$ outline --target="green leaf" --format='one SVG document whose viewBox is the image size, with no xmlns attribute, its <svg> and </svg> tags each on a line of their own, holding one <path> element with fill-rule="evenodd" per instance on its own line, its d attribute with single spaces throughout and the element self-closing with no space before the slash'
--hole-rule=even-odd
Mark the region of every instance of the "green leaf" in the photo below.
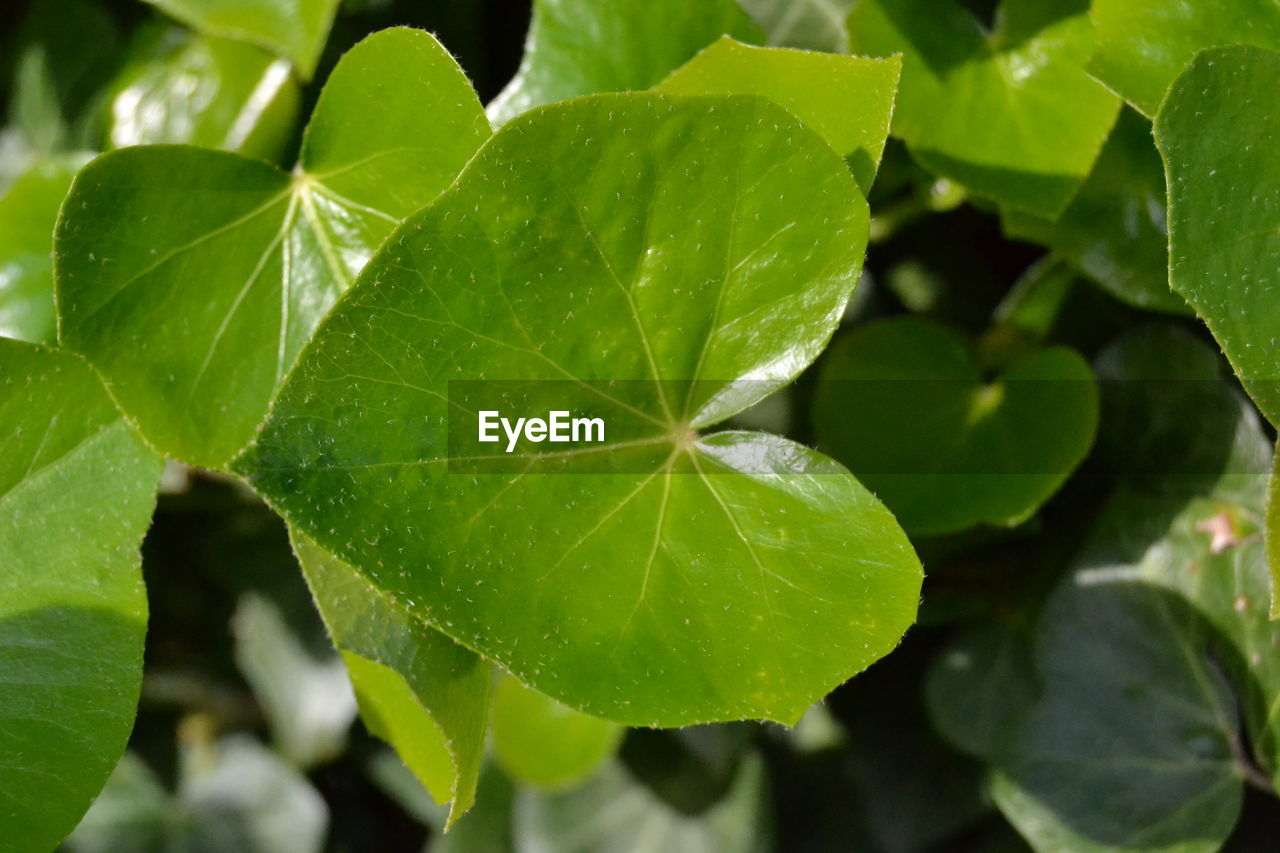
<svg viewBox="0 0 1280 853">
<path fill-rule="evenodd" d="M 568 787 L 588 776 L 613 755 L 625 732 L 624 728 L 614 723 L 577 712 L 524 686 L 511 676 L 504 676 L 499 680 L 494 697 L 493 746 L 496 759 L 507 773 L 520 782 L 551 789 Z"/>
<path fill-rule="evenodd" d="M 75 826 L 122 754 L 133 723 L 140 688 L 147 609 L 138 549 L 150 519 L 161 465 L 121 419 L 91 371 L 73 355 L 0 338 L 0 423 L 6 424 L 0 450 L 0 672 L 0 754 L 7 756 L 0 769 L 0 851 L 50 849 Z"/>
<path fill-rule="evenodd" d="M 1086 182 L 1055 222 L 1014 211 L 1003 211 L 1002 219 L 1006 234 L 1014 238 L 1031 240 L 1047 246 L 1118 299 L 1139 308 L 1180 313 L 1189 311 L 1185 301 L 1169 288 L 1165 188 L 1163 167 L 1153 142 L 1150 124 L 1130 109 L 1123 111 Z"/>
<path fill-rule="evenodd" d="M 220 468 L 250 440 L 279 384 L 318 321 L 398 221 L 428 201 L 449 184 L 489 133 L 479 102 L 452 57 L 430 34 L 397 28 L 370 36 L 344 56 L 323 90 L 303 143 L 299 167 L 292 176 L 264 163 L 231 154 L 177 146 L 144 147 L 109 153 L 90 164 L 76 179 L 55 238 L 61 344 L 84 355 L 104 377 L 114 397 L 153 446 L 172 457 L 205 467 Z"/>
<path fill-rule="evenodd" d="M 1202 52 L 1174 84 L 1156 120 L 1156 140 L 1165 161 L 1169 189 L 1170 282 L 1204 320 L 1262 413 L 1275 425 L 1280 422 L 1280 349 L 1274 344 L 1280 324 L 1280 301 L 1271 296 L 1275 271 L 1274 256 L 1280 252 L 1280 161 L 1273 154 L 1273 141 L 1280 133 L 1280 112 L 1272 107 L 1280 86 L 1280 55 L 1254 48 L 1238 47 Z"/>
<path fill-rule="evenodd" d="M 1088 173 L 1116 117 L 1119 100 L 1086 74 L 1082 67 L 1094 48 L 1085 0 L 1004 0 L 994 30 L 987 32 L 969 12 L 952 0 L 859 0 L 849 18 L 850 47 L 853 53 L 880 56 L 903 53 L 903 75 L 893 133 L 905 141 L 916 158 L 927 168 L 1005 206 L 1051 219 L 1060 214 Z"/>
<path fill-rule="evenodd" d="M 1280 8 L 1275 3 L 1252 0 L 1093 0 L 1090 12 L 1097 34 L 1098 52 L 1089 65 L 1091 73 L 1148 117 L 1155 116 L 1169 86 L 1201 49 L 1240 44 L 1280 51 Z"/>
<path fill-rule="evenodd" d="M 1280 620 L 1280 448 L 1275 454 L 1268 490 L 1264 528 L 1267 551 L 1267 558 L 1271 576 L 1271 620 Z"/>
<path fill-rule="evenodd" d="M 902 61 L 897 57 L 884 60 L 839 56 L 791 50 L 751 47 L 726 36 L 705 49 L 655 87 L 658 92 L 680 95 L 711 94 L 747 94 L 763 96 L 783 106 L 815 130 L 841 155 L 846 157 L 864 193 L 870 189 L 888 134 Z"/>
<path fill-rule="evenodd" d="M 756 97 L 630 95 L 588 97 L 532 113 L 502 130 L 440 199 L 404 225 L 324 324 L 285 387 L 256 443 L 234 466 L 293 523 L 415 612 L 544 694 L 590 714 L 626 723 L 672 725 L 747 716 L 795 722 L 809 704 L 892 648 L 915 615 L 921 569 L 901 530 L 876 499 L 834 462 L 780 437 L 736 432 L 697 435 L 790 381 L 824 346 L 858 277 L 867 227 L 866 206 L 845 164 L 821 139 L 780 108 Z M 478 442 L 473 396 L 527 416 L 553 409 L 599 413 L 608 423 L 607 441 L 563 452 L 505 454 Z"/>
<path fill-rule="evenodd" d="M 340 0 L 199 0 L 145 0 L 175 18 L 204 34 L 250 42 L 261 46 L 291 61 L 302 79 L 309 79 L 314 72 L 330 30 Z"/>
<path fill-rule="evenodd" d="M 554 850 L 558 853 L 636 853 L 653 850 L 685 851 L 689 853 L 757 853 L 769 849 L 763 761 L 753 754 L 742 762 L 730 789 L 721 800 L 703 812 L 691 815 L 675 809 L 636 781 L 619 762 L 608 763 L 590 783 L 566 793 L 554 794 L 523 789 L 518 792 L 514 815 L 514 833 L 529 849 Z"/>
<path fill-rule="evenodd" d="M 295 529 L 290 532 L 296 554 L 334 643 L 343 654 L 366 724 L 374 734 L 390 742 L 438 803 L 452 801 L 450 823 L 471 807 L 483 758 L 491 676 L 490 665 L 419 620 L 416 615 L 368 583 L 352 567 L 328 553 Z"/>
<path fill-rule="evenodd" d="M 820 445 L 842 462 L 883 499 L 907 529 L 920 534 L 938 534 L 982 524 L 1014 525 L 1031 516 L 1058 488 L 1087 454 L 1094 438 L 1098 416 L 1097 392 L 1089 366 L 1073 351 L 1059 346 L 1040 350 L 1016 361 L 995 379 L 987 380 L 968 341 L 945 327 L 914 318 L 898 318 L 861 327 L 838 341 L 824 361 L 813 412 Z"/>
<path fill-rule="evenodd" d="M 739 0 L 740 3 L 763 29 L 767 45 L 844 54 L 848 48 L 846 18 L 854 0 Z"/>
<path fill-rule="evenodd" d="M 0 200 L 0 337 L 14 338 L 34 343 L 51 344 L 56 341 L 56 329 L 52 274 L 53 232 L 59 208 L 71 185 L 73 177 L 88 158 L 83 154 L 39 160 L 13 184 Z"/>
<path fill-rule="evenodd" d="M 235 660 L 271 728 L 273 745 L 291 765 L 305 769 L 331 760 L 342 753 L 346 745 L 346 736 L 356 712 L 356 703 L 342 663 L 336 656 L 318 657 L 305 647 L 280 610 L 268 599 L 256 593 L 248 593 L 238 603 L 232 622 Z"/>
<path fill-rule="evenodd" d="M 651 88 L 717 38 L 728 35 L 741 41 L 760 43 L 764 36 L 746 13 L 732 0 L 701 0 L 695 4 L 684 0 L 536 0 L 523 60 L 515 77 L 488 107 L 490 119 L 498 126 L 535 107 L 582 95 Z"/>
<path fill-rule="evenodd" d="M 187 144 L 239 152 L 273 162 L 279 158 L 293 131 L 300 93 L 287 62 L 244 42 L 194 35 L 176 26 L 145 27 L 136 38 L 131 59 L 112 86 L 106 144 L 111 148 L 155 144 Z"/>
</svg>

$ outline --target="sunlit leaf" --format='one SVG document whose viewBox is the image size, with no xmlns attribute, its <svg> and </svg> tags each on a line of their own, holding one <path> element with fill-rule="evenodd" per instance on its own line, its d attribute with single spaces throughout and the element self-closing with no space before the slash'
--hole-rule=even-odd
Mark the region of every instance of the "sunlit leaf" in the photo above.
<svg viewBox="0 0 1280 853">
<path fill-rule="evenodd" d="M 894 117 L 894 134 L 906 141 L 915 157 L 926 167 L 1008 207 L 1053 219 L 1060 213 L 1088 174 L 1114 120 L 1120 101 L 1085 73 L 1083 65 L 1094 51 L 1086 0 L 1004 0 L 989 32 L 958 2 L 943 0 L 859 0 L 849 18 L 850 48 L 854 54 L 886 56 L 902 52 L 904 65 L 899 101 Z"/>
<path fill-rule="evenodd" d="M 669 725 L 757 716 L 794 722 L 812 702 L 892 648 L 915 614 L 921 569 L 903 534 L 884 507 L 840 466 L 800 445 L 762 433 L 696 433 L 724 420 L 792 379 L 826 343 L 857 278 L 866 232 L 866 206 L 844 162 L 817 136 L 780 108 L 759 98 L 634 95 L 589 97 L 536 112 L 505 127 L 440 199 L 404 225 L 326 322 L 287 384 L 255 446 L 235 464 L 290 522 L 357 568 L 370 582 L 539 691 L 586 713 L 628 723 Z M 509 454 L 479 442 L 470 394 L 507 401 L 521 417 L 554 409 L 600 413 L 609 430 L 600 444 Z"/>
<path fill-rule="evenodd" d="M 72 355 L 0 338 L 0 494 L 0 707 L 0 851 L 50 849 L 75 826 L 124 750 L 132 726 L 140 688 L 147 608 L 138 549 L 150 519 L 161 464 L 122 420 L 89 368 Z"/>
<path fill-rule="evenodd" d="M 848 45 L 846 18 L 854 0 L 739 0 L 740 4 L 748 11 L 765 32 L 767 45 L 839 53 L 846 52 Z"/>
<path fill-rule="evenodd" d="M 291 175 L 265 163 L 231 154 L 178 146 L 144 147 L 113 152 L 94 161 L 76 179 L 55 240 L 61 344 L 86 356 L 103 375 L 115 398 L 152 444 L 173 458 L 207 467 L 220 467 L 249 441 L 279 383 L 321 317 L 396 223 L 443 190 L 490 132 L 479 103 L 456 63 L 430 34 L 396 28 L 368 37 L 343 58 L 323 91 L 304 140 L 298 169 Z"/>
<path fill-rule="evenodd" d="M 534 107 L 582 95 L 650 88 L 705 47 L 724 35 L 754 44 L 763 41 L 762 32 L 734 0 L 598 0 L 536 0 L 521 67 L 507 87 L 488 107 L 490 118 L 499 125 Z"/>
</svg>

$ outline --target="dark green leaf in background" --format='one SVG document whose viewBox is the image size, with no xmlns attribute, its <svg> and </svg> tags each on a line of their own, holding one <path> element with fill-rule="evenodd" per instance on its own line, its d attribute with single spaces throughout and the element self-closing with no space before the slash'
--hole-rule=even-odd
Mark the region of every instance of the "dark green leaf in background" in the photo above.
<svg viewBox="0 0 1280 853">
<path fill-rule="evenodd" d="M 308 128 L 297 170 L 291 175 L 265 163 L 231 154 L 179 146 L 144 147 L 113 152 L 94 161 L 78 176 L 55 240 L 61 344 L 86 356 L 103 375 L 113 395 L 153 446 L 176 459 L 213 468 L 222 466 L 249 441 L 277 387 L 320 318 L 395 225 L 446 187 L 490 132 L 481 107 L 460 69 L 442 46 L 425 32 L 397 28 L 370 36 L 344 56 L 325 87 Z"/>
<path fill-rule="evenodd" d="M 49 850 L 76 825 L 121 755 L 133 724 L 140 689 L 147 606 L 138 550 L 150 519 L 161 465 L 122 420 L 89 368 L 74 356 L 20 342 L 0 338 L 0 493 L 0 720 L 0 851 Z"/>
<path fill-rule="evenodd" d="M 1280 51 L 1280 6 L 1270 0 L 1092 0 L 1090 15 L 1096 30 L 1098 52 L 1088 66 L 1091 73 L 1148 117 L 1154 117 L 1169 86 L 1198 52 L 1206 48 L 1242 44 Z"/>
<path fill-rule="evenodd" d="M 59 208 L 69 189 L 76 173 L 88 159 L 90 155 L 65 155 L 38 161 L 12 185 L 0 199 L 0 337 L 14 338 L 34 343 L 53 344 L 57 338 L 52 268 L 53 260 L 53 230 Z"/>
<path fill-rule="evenodd" d="M 847 466 L 882 498 L 909 531 L 933 535 L 982 524 L 1013 525 L 1026 519 L 1053 494 L 1088 452 L 1098 423 L 1097 391 L 1088 364 L 1073 351 L 1058 346 L 1038 351 L 1016 361 L 997 376 L 986 377 L 969 343 L 961 335 L 935 323 L 906 317 L 867 325 L 840 339 L 823 362 L 814 415 L 820 446 Z"/>
<path fill-rule="evenodd" d="M 1116 116 L 1119 100 L 1086 74 L 1082 67 L 1094 50 L 1085 0 L 1005 0 L 989 33 L 969 11 L 952 0 L 858 0 L 848 21 L 852 53 L 879 56 L 903 53 L 902 85 L 894 120 L 894 135 L 903 139 L 923 166 L 1007 207 L 1052 219 L 1059 215 L 1089 173 Z"/>
<path fill-rule="evenodd" d="M 411 611 L 368 583 L 360 574 L 295 530 L 291 537 L 305 576 L 335 645 L 343 654 L 367 727 L 393 745 L 437 803 L 452 802 L 449 823 L 467 811 L 473 801 L 484 752 L 492 669 L 486 662 L 416 618 Z"/>
<path fill-rule="evenodd" d="M 858 276 L 867 226 L 865 203 L 844 163 L 820 138 L 774 104 L 757 97 L 630 95 L 586 97 L 506 125 L 442 198 L 405 224 L 328 319 L 280 397 L 256 445 L 235 464 L 290 522 L 359 569 L 374 585 L 538 690 L 581 711 L 627 723 L 672 725 L 751 716 L 794 722 L 812 702 L 892 648 L 915 615 L 921 570 L 903 534 L 880 503 L 833 461 L 784 439 L 757 433 L 697 434 L 787 383 L 817 355 L 833 330 Z M 450 422 L 476 427 L 464 403 L 447 399 L 459 380 L 521 380 L 515 405 L 601 412 L 609 425 L 605 444 L 573 450 L 472 457 L 451 447 Z"/>
<path fill-rule="evenodd" d="M 1013 238 L 1032 240 L 1047 246 L 1118 299 L 1141 309 L 1187 313 L 1186 302 L 1169 288 L 1168 276 L 1168 240 L 1163 166 L 1152 139 L 1150 123 L 1131 110 L 1123 110 L 1086 182 L 1055 222 L 1010 210 L 1003 211 L 1002 219 L 1006 233 Z"/>
<path fill-rule="evenodd" d="M 747 94 L 763 96 L 786 108 L 820 134 L 836 151 L 847 158 L 863 192 L 869 191 L 878 167 L 889 130 L 901 66 L 900 57 L 880 60 L 745 45 L 725 37 L 705 49 L 654 88 L 666 94 Z"/>
<path fill-rule="evenodd" d="M 136 34 L 129 61 L 112 85 L 105 145 L 111 148 L 156 144 L 185 144 L 234 151 L 276 163 L 291 136 L 298 109 L 299 88 L 290 71 L 289 63 L 251 45 L 227 39 L 194 35 L 178 27 L 164 25 L 145 28 Z"/>
<path fill-rule="evenodd" d="M 497 126 L 534 107 L 582 95 L 650 88 L 723 34 L 752 44 L 764 41 L 760 29 L 733 0 L 560 0 L 536 0 L 523 60 L 517 75 L 489 106 L 489 116 Z"/>
<path fill-rule="evenodd" d="M 301 78 L 309 79 L 314 72 L 340 0 L 146 0 L 158 8 L 199 32 L 209 35 L 236 39 L 257 44 L 290 60 Z"/>
<path fill-rule="evenodd" d="M 1280 254 L 1280 158 L 1275 155 L 1275 140 L 1280 137 L 1280 111 L 1275 108 L 1280 87 L 1280 55 L 1247 46 L 1202 52 L 1174 84 L 1156 120 L 1156 139 L 1165 161 L 1169 185 L 1170 283 L 1188 301 L 1208 326 L 1255 402 L 1272 424 L 1280 424 L 1280 282 L 1275 275 Z"/>
</svg>

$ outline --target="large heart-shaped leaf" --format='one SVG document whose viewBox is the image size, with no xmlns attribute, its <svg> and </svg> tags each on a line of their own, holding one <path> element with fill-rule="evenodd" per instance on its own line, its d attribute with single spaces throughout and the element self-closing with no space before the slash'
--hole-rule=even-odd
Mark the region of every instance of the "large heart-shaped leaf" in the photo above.
<svg viewBox="0 0 1280 853">
<path fill-rule="evenodd" d="M 51 345 L 57 338 L 52 276 L 53 232 L 59 208 L 68 192 L 75 174 L 90 155 L 67 155 L 37 162 L 13 184 L 0 200 L 0 336 Z"/>
<path fill-rule="evenodd" d="M 1129 109 L 1123 111 L 1086 182 L 1055 222 L 1012 210 L 1003 211 L 1002 222 L 1008 236 L 1036 241 L 1048 247 L 1117 298 L 1141 309 L 1188 313 L 1186 302 L 1169 288 L 1168 276 L 1168 238 L 1166 220 L 1166 199 L 1163 166 L 1152 139 L 1150 123 Z"/>
<path fill-rule="evenodd" d="M 72 355 L 0 338 L 0 419 L 6 426 L 0 446 L 0 666 L 0 755 L 0 851 L 49 850 L 74 827 L 122 754 L 131 729 L 140 688 L 147 609 L 138 549 L 149 522 L 161 465 L 123 421 L 89 368 Z"/>
<path fill-rule="evenodd" d="M 536 0 L 521 67 L 502 93 L 489 105 L 489 116 L 498 125 L 534 107 L 582 95 L 650 88 L 705 47 L 723 35 L 758 44 L 764 38 L 758 27 L 733 0 L 595 0 Z"/>
<path fill-rule="evenodd" d="M 302 78 L 311 78 L 327 38 L 340 0 L 145 0 L 202 33 L 256 43 L 290 60 Z"/>
<path fill-rule="evenodd" d="M 904 54 L 902 87 L 894 120 L 894 134 L 906 141 L 915 157 L 927 168 L 1001 204 L 1051 219 L 1060 213 L 1089 172 L 1116 116 L 1119 100 L 1086 74 L 1082 66 L 1094 50 L 1086 0 L 1003 0 L 995 29 L 989 32 L 955 0 L 859 0 L 849 18 L 850 46 L 854 53 L 881 56 Z"/>
<path fill-rule="evenodd" d="M 915 614 L 921 569 L 900 529 L 884 507 L 839 465 L 799 445 L 764 434 L 694 432 L 728 418 L 796 376 L 824 346 L 857 279 L 866 235 L 867 207 L 842 159 L 819 137 L 779 107 L 753 96 L 673 98 L 638 94 L 584 98 L 536 111 L 496 135 L 446 194 L 403 226 L 324 325 L 283 390 L 254 448 L 235 465 L 289 520 L 403 603 L 540 691 L 582 711 L 624 722 L 671 725 L 746 716 L 794 721 L 812 701 L 892 648 Z M 512 417 L 559 409 L 599 413 L 608 427 L 603 443 L 511 455 L 477 440 L 476 400 L 505 402 Z"/>
<path fill-rule="evenodd" d="M 667 94 L 750 94 L 763 96 L 783 106 L 821 134 L 835 150 L 846 157 L 864 193 L 869 190 L 880 161 L 889 129 L 901 66 L 900 57 L 881 60 L 748 46 L 725 37 L 705 49 L 654 88 Z"/>
<path fill-rule="evenodd" d="M 342 652 L 367 726 L 398 749 L 400 756 L 438 803 L 451 802 L 450 823 L 468 810 L 474 800 L 484 749 L 492 668 L 480 658 L 416 618 L 413 613 L 370 584 L 360 574 L 295 530 L 290 532 L 299 562 L 336 647 Z"/>
<path fill-rule="evenodd" d="M 1013 525 L 1027 518 L 1052 495 L 1087 454 L 1096 430 L 1098 414 L 1097 391 L 1088 364 L 1073 351 L 1059 347 L 1044 349 L 1017 361 L 994 380 L 987 381 L 967 340 L 941 326 L 912 317 L 870 324 L 839 340 L 824 363 L 814 409 L 820 444 L 868 484 L 912 532 L 937 534 L 984 523 Z"/>
<path fill-rule="evenodd" d="M 1096 30 L 1098 51 L 1089 64 L 1090 72 L 1150 118 L 1155 115 L 1170 84 L 1199 51 L 1206 48 L 1242 44 L 1280 51 L 1280 5 L 1266 0 L 1093 0 L 1089 11 Z"/>
<path fill-rule="evenodd" d="M 283 377 L 320 318 L 396 224 L 445 188 L 490 132 L 477 98 L 457 65 L 441 45 L 425 32 L 398 28 L 370 36 L 345 55 L 323 91 L 304 140 L 299 168 L 291 175 L 255 159 L 187 147 L 161 146 L 121 150 L 95 160 L 77 177 L 55 236 L 61 344 L 86 356 L 103 375 L 112 394 L 154 447 L 180 460 L 218 468 L 247 444 Z"/>
<path fill-rule="evenodd" d="M 178 26 L 145 27 L 136 37 L 128 64 L 113 84 L 106 141 L 111 148 L 150 144 L 187 144 L 233 151 L 275 162 L 292 133 L 299 102 L 299 88 L 290 71 L 289 63 L 254 46 L 233 40 L 194 35 Z"/>
<path fill-rule="evenodd" d="M 1277 256 L 1280 252 L 1280 159 L 1274 152 L 1274 141 L 1280 133 L 1280 110 L 1275 108 L 1280 87 L 1280 56 L 1257 48 L 1237 47 L 1202 52 L 1171 88 L 1156 121 L 1156 140 L 1165 161 L 1169 186 L 1170 282 L 1205 321 L 1255 402 L 1273 424 L 1280 424 L 1280 347 L 1275 346 L 1280 330 L 1280 300 L 1275 298 Z"/>
</svg>

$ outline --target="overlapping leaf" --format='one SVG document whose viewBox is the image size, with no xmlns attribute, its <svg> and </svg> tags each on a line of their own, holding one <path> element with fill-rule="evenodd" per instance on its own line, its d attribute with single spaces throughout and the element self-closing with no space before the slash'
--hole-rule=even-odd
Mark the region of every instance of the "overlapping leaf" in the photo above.
<svg viewBox="0 0 1280 853">
<path fill-rule="evenodd" d="M 908 143 L 913 154 L 925 167 L 1005 206 L 1052 219 L 1060 213 L 1089 172 L 1116 116 L 1119 100 L 1086 74 L 1082 66 L 1093 52 L 1093 39 L 1085 0 L 1004 0 L 994 29 L 988 33 L 958 2 L 930 0 L 859 0 L 849 18 L 850 47 L 853 53 L 880 56 L 903 53 L 903 83 L 894 120 L 894 133 Z"/>
<path fill-rule="evenodd" d="M 207 34 L 256 43 L 290 60 L 303 80 L 309 78 L 314 72 L 340 0 L 146 0 L 196 30 Z"/>
<path fill-rule="evenodd" d="M 764 30 L 767 45 L 837 53 L 844 53 L 848 47 L 846 19 L 853 0 L 739 0 L 741 4 Z"/>
<path fill-rule="evenodd" d="M 296 526 L 357 568 L 370 582 L 540 691 L 582 711 L 624 722 L 669 725 L 746 716 L 794 721 L 818 697 L 892 648 L 915 614 L 920 566 L 889 512 L 837 464 L 792 442 L 758 433 L 694 433 L 731 416 L 793 378 L 824 346 L 857 279 L 868 223 L 865 203 L 844 163 L 819 137 L 773 103 L 745 97 L 668 98 L 638 94 L 581 99 L 533 113 L 504 127 L 442 198 L 406 223 L 324 325 L 283 390 L 255 447 L 235 465 Z M 476 441 L 476 415 L 462 389 L 478 385 L 525 417 L 549 408 L 601 413 L 608 427 L 603 444 L 510 454 Z"/>
<path fill-rule="evenodd" d="M 467 810 L 473 802 L 483 757 L 492 669 L 483 660 L 417 619 L 412 612 L 369 584 L 360 574 L 297 531 L 292 532 L 294 546 L 305 575 L 335 645 L 342 652 L 367 726 L 394 746 L 406 763 L 438 803 L 451 802 L 450 823 Z"/>
<path fill-rule="evenodd" d="M 304 140 L 299 168 L 291 175 L 254 159 L 188 147 L 160 146 L 121 150 L 96 159 L 77 178 L 56 235 L 56 271 L 62 344 L 86 356 L 103 375 L 113 395 L 151 444 L 176 459 L 218 468 L 249 441 L 279 383 L 320 318 L 396 223 L 445 188 L 490 132 L 477 99 L 454 60 L 428 33 L 396 28 L 368 37 L 343 58 L 323 91 Z"/>
<path fill-rule="evenodd" d="M 113 84 L 107 135 L 107 146 L 116 148 L 152 144 L 187 144 L 233 151 L 275 162 L 292 133 L 300 94 L 288 62 L 247 43 L 213 37 L 195 36 L 175 26 L 145 28 L 135 39 L 130 61 Z"/>
<path fill-rule="evenodd" d="M 780 104 L 821 134 L 836 151 L 846 157 L 864 193 L 870 190 L 888 134 L 901 67 L 900 57 L 880 60 L 745 45 L 726 37 L 709 46 L 655 87 L 657 91 L 672 94 L 751 94 L 765 97 Z"/>
<path fill-rule="evenodd" d="M 1156 121 L 1156 140 L 1165 161 L 1169 189 L 1170 283 L 1203 318 L 1258 407 L 1274 425 L 1280 422 L 1280 314 L 1275 263 L 1280 255 L 1280 158 L 1275 157 L 1274 142 L 1280 135 L 1280 110 L 1275 109 L 1280 83 L 1280 55 L 1247 46 L 1202 52 L 1173 85 Z"/>
<path fill-rule="evenodd" d="M 132 725 L 140 688 L 147 611 L 138 548 L 149 521 L 161 465 L 121 419 L 90 369 L 72 355 L 0 338 L 0 480 L 0 670 L 5 673 L 0 694 L 0 851 L 51 849 L 80 819 L 123 751 Z"/>
<path fill-rule="evenodd" d="M 534 107 L 577 96 L 589 94 L 648 89 L 719 37 L 727 35 L 742 41 L 758 43 L 764 39 L 760 29 L 733 0 L 701 0 L 695 4 L 685 0 L 536 0 L 522 64 L 514 79 L 489 106 L 489 116 L 498 125 Z"/>
<path fill-rule="evenodd" d="M 1098 52 L 1088 65 L 1091 73 L 1150 118 L 1156 115 L 1168 87 L 1198 52 L 1206 48 L 1243 44 L 1280 51 L 1280 5 L 1254 0 L 1093 0 L 1089 13 L 1096 28 Z"/>
<path fill-rule="evenodd" d="M 939 325 L 906 317 L 864 327 L 838 341 L 824 362 L 814 415 L 821 446 L 845 464 L 882 498 L 909 531 L 936 534 L 982 524 L 1012 525 L 1029 517 L 1066 479 L 1091 447 L 1097 424 L 1097 393 L 1089 366 L 1073 351 L 1060 347 L 1044 349 L 1019 360 L 993 381 L 987 381 L 971 348 L 961 336 Z"/>
</svg>

